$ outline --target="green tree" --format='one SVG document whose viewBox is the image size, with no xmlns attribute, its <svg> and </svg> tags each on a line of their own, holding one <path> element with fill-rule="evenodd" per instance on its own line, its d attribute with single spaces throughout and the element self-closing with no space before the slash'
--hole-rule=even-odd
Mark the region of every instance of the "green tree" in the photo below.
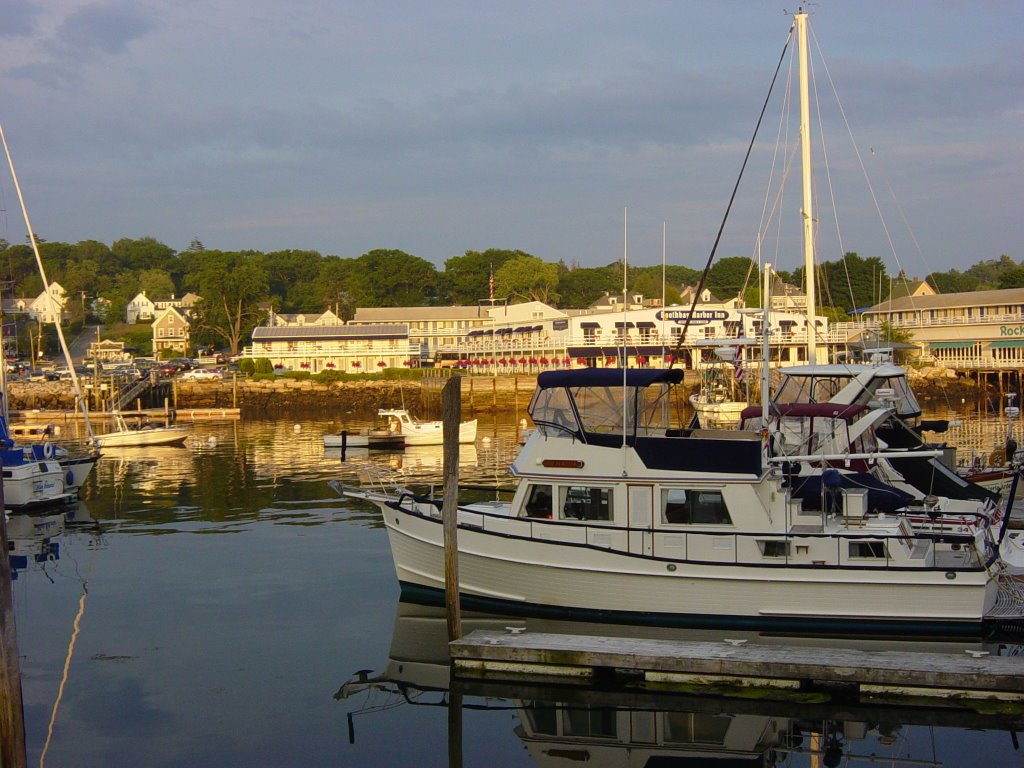
<svg viewBox="0 0 1024 768">
<path fill-rule="evenodd" d="M 954 293 L 978 290 L 979 280 L 975 277 L 954 269 L 943 272 L 934 272 L 929 275 L 928 280 L 938 293 Z"/>
<path fill-rule="evenodd" d="M 440 280 L 436 268 L 430 262 L 399 250 L 378 249 L 366 253 L 356 259 L 347 282 L 347 288 L 358 306 L 383 307 L 430 305 L 436 301 Z"/>
<path fill-rule="evenodd" d="M 531 255 L 522 251 L 497 249 L 492 248 L 481 252 L 469 250 L 461 256 L 452 257 L 446 260 L 443 275 L 445 288 L 450 302 L 457 305 L 475 305 L 478 301 L 489 297 L 489 282 L 492 271 L 496 273 L 509 259 Z"/>
<path fill-rule="evenodd" d="M 177 290 L 169 274 L 161 269 L 144 269 L 139 272 L 138 281 L 139 291 L 144 291 L 149 298 L 153 300 L 169 299 L 176 294 Z"/>
<path fill-rule="evenodd" d="M 145 269 L 159 269 L 173 274 L 179 270 L 180 264 L 175 251 L 171 248 L 151 237 L 145 237 L 136 239 L 123 238 L 114 242 L 111 247 L 111 254 L 122 270 L 129 269 L 139 271 Z"/>
<path fill-rule="evenodd" d="M 560 299 L 560 306 L 568 308 L 585 308 L 604 295 L 621 289 L 621 270 L 617 275 L 613 265 L 589 268 L 579 267 L 563 272 L 558 279 L 557 289 Z"/>
<path fill-rule="evenodd" d="M 748 285 L 756 281 L 758 272 L 756 264 L 748 257 L 728 257 L 716 260 L 709 271 L 706 283 L 706 287 L 711 290 L 713 294 L 724 300 L 740 296 Z"/>
<path fill-rule="evenodd" d="M 523 255 L 515 257 L 505 262 L 495 273 L 495 296 L 506 297 L 520 301 L 539 301 L 547 303 L 557 302 L 559 297 L 557 291 L 558 281 L 558 269 L 555 264 L 547 263 L 536 257 Z"/>
<path fill-rule="evenodd" d="M 195 310 L 195 326 L 199 331 L 227 344 L 233 354 L 237 354 L 242 339 L 249 334 L 262 315 L 258 304 L 268 296 L 268 282 L 266 273 L 249 255 L 237 252 L 203 251 L 196 263 L 196 271 L 186 276 L 188 283 L 195 286 L 200 297 Z"/>
</svg>

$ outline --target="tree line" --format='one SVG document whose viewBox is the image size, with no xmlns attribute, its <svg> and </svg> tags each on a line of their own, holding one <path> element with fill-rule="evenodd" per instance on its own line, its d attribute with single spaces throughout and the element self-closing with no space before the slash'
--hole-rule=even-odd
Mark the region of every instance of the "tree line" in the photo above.
<svg viewBox="0 0 1024 768">
<path fill-rule="evenodd" d="M 206 249 L 197 238 L 180 253 L 151 237 L 118 239 L 109 246 L 91 239 L 74 243 L 48 242 L 36 236 L 49 280 L 62 284 L 69 298 L 66 308 L 72 323 L 82 323 L 94 298 L 108 301 L 101 320 L 108 324 L 123 322 L 128 302 L 142 290 L 152 299 L 165 299 L 191 291 L 200 296 L 193 329 L 193 342 L 238 350 L 269 306 L 279 313 L 318 313 L 330 308 L 344 319 L 351 319 L 357 307 L 476 305 L 492 296 L 515 303 L 536 299 L 561 308 L 585 308 L 605 294 L 621 295 L 623 285 L 622 262 L 592 268 L 547 261 L 520 250 L 496 249 L 469 251 L 446 260 L 442 269 L 422 258 L 394 249 L 375 249 L 356 257 L 325 256 L 314 250 L 230 251 Z M 819 266 L 819 301 L 836 318 L 889 297 L 893 285 L 907 280 L 902 274 L 890 278 L 882 259 L 847 253 L 845 258 Z M 951 270 L 927 276 L 939 292 L 1024 286 L 1024 266 L 1005 255 L 995 260 L 981 261 L 965 271 Z M 760 304 L 758 267 L 747 257 L 720 258 L 709 271 L 705 286 L 721 300 L 740 296 L 752 307 Z M 30 245 L 0 243 L 12 295 L 33 298 L 43 289 Z M 662 266 L 628 267 L 626 281 L 630 293 L 652 298 L 662 297 Z M 678 303 L 682 286 L 697 284 L 699 271 L 679 264 L 665 267 L 665 303 Z M 803 280 L 800 269 L 779 276 L 797 286 Z"/>
</svg>

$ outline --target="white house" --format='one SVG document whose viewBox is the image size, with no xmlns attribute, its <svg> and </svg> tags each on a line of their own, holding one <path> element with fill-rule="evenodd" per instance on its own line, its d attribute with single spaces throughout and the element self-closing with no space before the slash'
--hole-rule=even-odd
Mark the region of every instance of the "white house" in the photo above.
<svg viewBox="0 0 1024 768">
<path fill-rule="evenodd" d="M 28 315 L 39 323 L 56 323 L 64 320 L 64 307 L 66 300 L 66 292 L 58 282 L 52 282 L 48 289 L 39 294 L 28 306 Z"/>
<path fill-rule="evenodd" d="M 145 291 L 141 291 L 129 302 L 126 308 L 126 323 L 131 324 L 142 321 L 152 321 L 156 312 L 156 307 L 153 301 L 147 297 Z"/>
</svg>

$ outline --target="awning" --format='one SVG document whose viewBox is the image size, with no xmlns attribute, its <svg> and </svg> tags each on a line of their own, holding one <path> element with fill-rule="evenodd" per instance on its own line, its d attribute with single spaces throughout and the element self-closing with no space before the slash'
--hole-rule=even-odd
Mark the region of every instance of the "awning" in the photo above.
<svg viewBox="0 0 1024 768">
<path fill-rule="evenodd" d="M 992 349 L 1015 348 L 1024 348 L 1024 339 L 1016 339 L 1012 340 L 999 340 L 991 342 L 989 346 Z"/>
<path fill-rule="evenodd" d="M 510 328 L 505 327 L 507 328 L 500 328 L 495 331 L 495 334 L 506 334 L 511 333 L 514 331 Z"/>
<path fill-rule="evenodd" d="M 656 327 L 656 323 L 649 321 L 640 321 L 636 323 L 636 327 L 641 328 L 652 328 Z"/>
<path fill-rule="evenodd" d="M 634 322 L 628 322 L 618 321 L 614 323 L 615 328 L 630 327 L 628 328 L 634 327 Z"/>
<path fill-rule="evenodd" d="M 521 326 L 514 329 L 514 333 L 527 333 L 532 331 L 532 326 Z"/>
<path fill-rule="evenodd" d="M 933 342 L 929 343 L 929 349 L 933 350 L 946 349 L 967 349 L 972 348 L 979 342 L 973 341 L 960 341 L 956 342 Z"/>
<path fill-rule="evenodd" d="M 543 326 L 541 325 L 536 325 L 532 327 L 533 332 L 534 331 L 539 331 L 543 330 Z"/>
<path fill-rule="evenodd" d="M 600 324 L 596 322 L 581 322 L 580 325 L 581 328 L 599 328 Z"/>
</svg>

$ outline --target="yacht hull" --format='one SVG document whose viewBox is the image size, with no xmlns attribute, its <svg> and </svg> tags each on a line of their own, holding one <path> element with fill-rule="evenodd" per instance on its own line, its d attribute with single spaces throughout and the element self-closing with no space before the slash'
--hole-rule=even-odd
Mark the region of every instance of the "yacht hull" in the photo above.
<svg viewBox="0 0 1024 768">
<path fill-rule="evenodd" d="M 941 571 L 893 571 L 739 566 L 728 563 L 702 563 L 616 551 L 580 541 L 574 543 L 523 539 L 513 531 L 532 522 L 510 518 L 494 525 L 495 533 L 480 532 L 476 526 L 459 527 L 459 567 L 461 600 L 468 608 L 544 616 L 657 625 L 841 632 L 866 634 L 977 635 L 985 630 L 985 613 L 995 601 L 997 587 L 984 572 L 959 572 L 953 580 Z M 404 594 L 420 600 L 435 598 L 444 590 L 442 525 L 439 520 L 382 505 L 396 572 Z"/>
</svg>

